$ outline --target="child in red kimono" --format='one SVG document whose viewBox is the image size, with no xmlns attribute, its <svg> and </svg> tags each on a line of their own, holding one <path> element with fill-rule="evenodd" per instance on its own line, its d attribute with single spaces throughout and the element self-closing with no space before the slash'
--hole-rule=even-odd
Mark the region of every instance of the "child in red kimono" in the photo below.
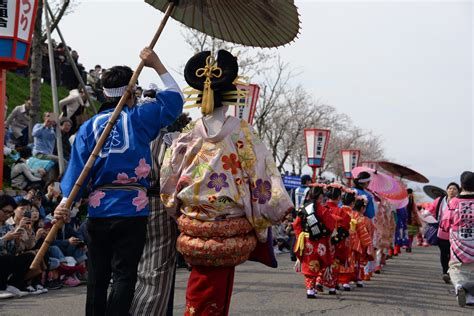
<svg viewBox="0 0 474 316">
<path fill-rule="evenodd" d="M 343 286 L 343 288 L 346 292 L 351 290 L 349 283 L 352 281 L 358 281 L 356 272 L 358 271 L 360 257 L 362 256 L 364 247 L 368 247 L 372 241 L 364 220 L 362 215 L 353 209 L 355 205 L 357 195 L 356 191 L 348 189 L 343 196 L 342 201 L 343 205 L 341 209 L 347 213 L 351 218 L 349 236 L 350 253 L 345 263 L 340 266 L 339 275 L 339 281 Z"/>
<path fill-rule="evenodd" d="M 356 268 L 356 272 L 357 284 L 358 287 L 363 287 L 364 285 L 362 280 L 370 280 L 370 275 L 365 273 L 364 272 L 364 268 L 370 261 L 374 260 L 375 253 L 373 243 L 373 237 L 375 232 L 375 228 L 371 220 L 364 215 L 366 208 L 368 204 L 368 200 L 365 196 L 361 195 L 356 197 L 356 199 L 354 207 L 354 211 L 360 215 L 358 220 L 364 228 L 366 234 L 364 233 L 364 238 L 361 239 L 362 252 L 361 253 L 358 262 L 358 268 Z"/>
<path fill-rule="evenodd" d="M 342 192 L 344 187 L 340 184 L 334 183 L 327 186 L 327 192 L 328 200 L 325 204 L 329 209 L 335 223 L 335 227 L 330 238 L 332 265 L 320 271 L 317 279 L 318 283 L 317 288 L 321 291 L 324 286 L 329 287 L 329 295 L 335 295 L 338 282 L 338 278 L 340 263 L 345 263 L 350 253 L 349 242 L 347 238 L 349 235 L 350 221 L 351 219 L 349 215 L 338 206 L 341 199 Z"/>
<path fill-rule="evenodd" d="M 329 237 L 332 232 L 335 223 L 328 208 L 322 205 L 324 185 L 314 184 L 309 193 L 310 201 L 305 203 L 298 211 L 298 215 L 293 224 L 297 242 L 294 250 L 301 266 L 298 270 L 304 275 L 307 292 L 307 298 L 316 298 L 316 279 L 320 270 L 331 264 Z"/>
</svg>

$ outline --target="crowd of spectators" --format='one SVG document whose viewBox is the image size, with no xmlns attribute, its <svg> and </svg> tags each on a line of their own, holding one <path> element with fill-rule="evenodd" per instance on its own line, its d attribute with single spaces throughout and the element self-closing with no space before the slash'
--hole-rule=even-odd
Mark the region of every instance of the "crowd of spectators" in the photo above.
<svg viewBox="0 0 474 316">
<path fill-rule="evenodd" d="M 60 44 L 55 46 L 54 51 L 58 83 L 70 90 L 69 95 L 58 103 L 61 111 L 59 118 L 49 111 L 43 113 L 41 122 L 33 124 L 31 115 L 32 105 L 31 99 L 27 98 L 23 104 L 16 106 L 9 114 L 5 103 L 5 137 L 3 175 L 4 190 L 0 192 L 0 298 L 20 297 L 32 294 L 42 294 L 51 289 L 57 289 L 63 286 L 77 286 L 87 279 L 87 236 L 85 226 L 87 222 L 87 194 L 88 190 L 84 190 L 84 195 L 73 207 L 71 222 L 65 224 L 50 247 L 44 260 L 44 271 L 41 275 L 25 280 L 30 264 L 52 226 L 52 213 L 62 198 L 59 184 L 60 178 L 56 126 L 60 127 L 63 160 L 66 165 L 70 157 L 72 143 L 79 126 L 91 115 L 85 110 L 89 105 L 84 91 L 78 87 L 79 83 L 65 54 L 65 47 Z M 92 100 L 103 101 L 101 78 L 104 69 L 98 64 L 86 74 L 83 66 L 78 62 L 79 54 L 72 50 L 71 54 L 83 79 L 87 84 L 86 88 Z M 139 102 L 155 96 L 157 86 L 150 86 L 149 91 L 137 86 L 135 94 Z M 43 82 L 50 82 L 48 51 L 45 46 L 43 53 Z M 187 267 L 181 257 L 178 261 L 178 267 Z M 24 70 L 18 74 L 27 74 Z"/>
</svg>

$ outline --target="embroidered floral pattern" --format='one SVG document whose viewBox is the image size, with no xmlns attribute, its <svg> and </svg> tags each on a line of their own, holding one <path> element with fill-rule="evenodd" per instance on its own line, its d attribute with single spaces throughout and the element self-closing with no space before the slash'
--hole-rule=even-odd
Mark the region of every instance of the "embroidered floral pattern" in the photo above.
<svg viewBox="0 0 474 316">
<path fill-rule="evenodd" d="M 210 176 L 210 180 L 207 185 L 207 186 L 209 189 L 213 189 L 217 192 L 219 192 L 223 189 L 221 188 L 225 188 L 229 187 L 229 185 L 227 181 L 227 177 L 224 173 L 216 174 L 218 173 L 214 173 Z"/>
<path fill-rule="evenodd" d="M 136 208 L 136 212 L 138 212 L 144 209 L 148 204 L 149 203 L 148 198 L 145 192 L 141 191 L 139 191 L 138 194 L 139 195 L 132 200 L 132 206 L 133 204 Z"/>
<path fill-rule="evenodd" d="M 317 251 L 320 256 L 324 256 L 326 253 L 326 247 L 325 245 L 321 243 L 321 244 L 318 245 L 318 247 Z"/>
<path fill-rule="evenodd" d="M 89 197 L 89 206 L 96 208 L 100 206 L 101 204 L 101 199 L 105 197 L 105 192 L 101 191 L 93 191 Z"/>
<path fill-rule="evenodd" d="M 151 168 L 152 167 L 148 164 L 146 162 L 145 158 L 141 158 L 139 162 L 139 164 L 135 169 L 135 174 L 137 175 L 138 179 L 145 178 L 147 177 L 150 172 Z"/>
<path fill-rule="evenodd" d="M 228 156 L 225 156 L 225 154 L 222 158 L 223 166 L 224 170 L 230 170 L 233 175 L 237 174 L 239 168 L 240 169 L 241 167 L 240 162 L 239 162 L 236 154 L 232 153 Z"/>
<path fill-rule="evenodd" d="M 257 200 L 259 204 L 264 204 L 270 200 L 272 196 L 271 189 L 271 185 L 269 181 L 265 181 L 261 179 L 258 179 L 255 184 L 255 186 L 252 191 L 253 197 Z"/>
<path fill-rule="evenodd" d="M 137 182 L 137 178 L 135 177 L 129 178 L 127 174 L 125 173 L 120 173 L 117 175 L 117 179 L 112 182 L 112 183 L 117 184 L 126 184 L 133 183 Z"/>
</svg>

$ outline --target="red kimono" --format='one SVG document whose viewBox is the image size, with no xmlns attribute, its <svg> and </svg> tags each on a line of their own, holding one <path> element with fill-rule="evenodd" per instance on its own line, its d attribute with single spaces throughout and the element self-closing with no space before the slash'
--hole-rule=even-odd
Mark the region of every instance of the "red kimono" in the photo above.
<svg viewBox="0 0 474 316">
<path fill-rule="evenodd" d="M 341 261 L 343 264 L 349 256 L 350 252 L 350 243 L 349 238 L 347 238 L 334 245 L 331 245 L 331 254 L 332 264 L 328 267 L 321 270 L 318 275 L 317 283 L 325 286 L 332 289 L 335 288 L 338 282 L 339 269 Z M 335 230 L 340 227 L 344 228 L 345 230 L 349 231 L 351 218 L 346 211 L 342 210 L 337 204 L 331 201 L 327 201 L 326 205 L 329 209 L 332 216 L 335 222 Z"/>
<path fill-rule="evenodd" d="M 365 253 L 367 249 L 372 243 L 372 239 L 364 216 L 347 206 L 343 206 L 342 209 L 351 217 L 350 228 L 350 237 L 348 238 L 350 246 L 350 255 L 344 264 L 340 266 L 339 273 L 339 282 L 343 284 L 347 284 L 351 281 L 355 281 L 360 280 L 360 271 L 361 269 L 360 260 Z"/>
<path fill-rule="evenodd" d="M 294 250 L 296 255 L 301 263 L 301 272 L 305 277 L 305 281 L 307 289 L 314 289 L 316 284 L 316 278 L 320 270 L 328 266 L 332 263 L 332 256 L 331 258 L 329 235 L 316 240 L 311 240 L 308 235 L 299 235 L 304 233 L 302 225 L 302 219 L 298 216 L 293 224 L 294 229 L 297 240 L 301 238 L 302 240 L 302 246 L 297 242 Z M 335 222 L 328 208 L 319 204 L 316 210 L 316 216 L 321 223 L 324 224 L 330 235 L 330 234 L 334 228 Z"/>
</svg>

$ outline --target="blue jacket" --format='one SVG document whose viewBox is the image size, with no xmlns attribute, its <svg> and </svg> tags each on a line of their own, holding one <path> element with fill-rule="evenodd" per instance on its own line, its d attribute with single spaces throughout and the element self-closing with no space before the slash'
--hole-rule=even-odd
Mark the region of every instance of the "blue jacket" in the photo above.
<svg viewBox="0 0 474 316">
<path fill-rule="evenodd" d="M 89 196 L 89 204 L 88 208 L 89 218 L 149 216 L 148 199 L 146 195 L 146 189 L 149 185 L 147 177 L 151 169 L 151 163 L 150 142 L 157 137 L 161 128 L 173 123 L 182 111 L 183 99 L 179 93 L 171 91 L 160 91 L 153 100 L 138 106 L 129 107 L 125 106 L 97 158 L 83 186 L 84 187 L 91 179 L 93 192 Z M 113 112 L 113 108 L 99 113 L 83 124 L 78 131 L 72 149 L 71 158 L 61 184 L 61 188 L 64 196 L 68 197 L 87 160 Z"/>
</svg>

